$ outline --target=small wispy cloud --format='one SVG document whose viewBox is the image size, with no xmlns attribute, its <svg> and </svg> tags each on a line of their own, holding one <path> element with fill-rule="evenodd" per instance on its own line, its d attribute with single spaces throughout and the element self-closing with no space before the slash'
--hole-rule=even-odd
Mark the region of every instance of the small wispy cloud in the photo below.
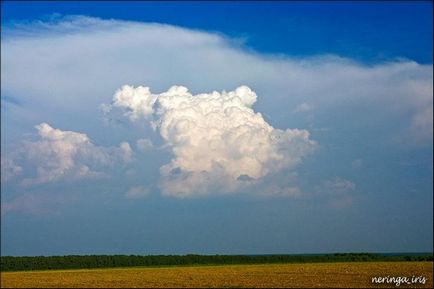
<svg viewBox="0 0 434 289">
<path fill-rule="evenodd" d="M 302 103 L 296 106 L 296 109 L 295 107 L 294 112 L 298 113 L 301 112 L 307 112 L 313 110 L 314 107 L 311 105 L 305 102 Z"/>
<path fill-rule="evenodd" d="M 363 165 L 363 160 L 361 159 L 356 159 L 352 161 L 351 164 L 353 168 L 361 168 Z"/>
<path fill-rule="evenodd" d="M 137 186 L 133 186 L 135 187 L 131 187 L 125 194 L 125 197 L 129 199 L 135 199 L 144 198 L 148 197 L 151 193 L 151 189 L 149 187 Z"/>
<path fill-rule="evenodd" d="M 25 193 L 18 196 L 9 200 L 5 200 L 2 196 L 1 207 L 1 212 L 2 216 L 13 212 L 17 212 L 29 214 L 34 215 L 56 215 L 60 213 L 60 209 L 63 205 L 68 204 L 74 201 L 74 196 L 68 195 L 70 196 L 43 193 Z"/>
<path fill-rule="evenodd" d="M 353 206 L 356 200 L 355 192 L 356 188 L 356 184 L 353 182 L 347 179 L 339 177 L 337 177 L 330 179 L 326 180 L 321 184 L 316 186 L 313 195 L 321 200 L 326 204 L 331 207 L 336 208 L 347 208 Z"/>
<path fill-rule="evenodd" d="M 140 138 L 142 139 L 138 139 L 136 143 L 137 148 L 141 151 L 146 151 L 154 147 L 152 141 L 150 139 L 144 138 Z"/>
</svg>

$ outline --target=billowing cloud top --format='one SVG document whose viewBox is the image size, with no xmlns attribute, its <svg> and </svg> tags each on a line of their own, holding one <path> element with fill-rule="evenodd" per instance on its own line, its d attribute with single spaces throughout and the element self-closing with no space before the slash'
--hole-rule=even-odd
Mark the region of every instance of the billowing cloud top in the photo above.
<svg viewBox="0 0 434 289">
<path fill-rule="evenodd" d="M 180 197 L 217 192 L 233 192 L 267 175 L 295 165 L 300 162 L 301 158 L 313 150 L 315 142 L 309 139 L 309 132 L 305 130 L 293 129 L 282 130 L 273 128 L 264 119 L 261 114 L 254 111 L 252 107 L 258 96 L 248 86 L 241 86 L 230 92 L 216 92 L 193 95 L 184 86 L 173 86 L 167 91 L 160 94 L 152 94 L 149 88 L 141 86 L 136 88 L 126 85 L 115 93 L 111 105 L 103 105 L 103 111 L 108 112 L 115 108 L 120 108 L 131 121 L 148 120 L 160 134 L 163 140 L 172 148 L 173 158 L 171 162 L 159 168 L 162 176 L 161 188 L 163 194 Z M 148 119 L 152 114 L 154 121 Z"/>
</svg>

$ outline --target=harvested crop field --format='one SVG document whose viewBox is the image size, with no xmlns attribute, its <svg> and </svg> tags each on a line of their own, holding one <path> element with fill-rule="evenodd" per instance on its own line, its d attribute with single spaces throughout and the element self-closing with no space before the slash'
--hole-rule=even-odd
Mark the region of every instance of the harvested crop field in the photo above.
<svg viewBox="0 0 434 289">
<path fill-rule="evenodd" d="M 147 268 L 143 267 L 108 269 L 35 271 L 11 272 L 1 272 L 1 287 L 100 287 L 126 287 L 130 288 L 137 287 L 146 287 L 150 288 L 165 287 L 313 287 L 372 287 L 376 288 L 393 287 L 397 288 L 394 283 L 378 284 L 372 284 L 371 277 L 408 277 L 409 282 L 421 276 L 427 279 L 424 285 L 419 282 L 412 284 L 401 284 L 398 288 L 407 287 L 428 288 L 433 286 L 432 278 L 433 262 L 348 262 L 346 263 L 324 263 L 290 264 L 237 265 L 209 266 L 171 267 Z"/>
</svg>

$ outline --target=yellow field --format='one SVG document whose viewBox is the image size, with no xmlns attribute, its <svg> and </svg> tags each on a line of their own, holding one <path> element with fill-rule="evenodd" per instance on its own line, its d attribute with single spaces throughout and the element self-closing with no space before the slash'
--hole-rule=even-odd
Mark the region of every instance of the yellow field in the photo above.
<svg viewBox="0 0 434 289">
<path fill-rule="evenodd" d="M 390 287 L 398 288 L 393 284 L 380 285 L 371 283 L 371 277 L 376 276 L 398 276 L 405 277 L 422 276 L 428 279 L 426 284 L 415 284 L 411 287 L 433 287 L 432 276 L 433 262 L 367 262 L 365 263 L 328 263 L 243 265 L 178 267 L 150 268 L 130 268 L 79 270 L 63 270 L 24 272 L 7 272 L 1 273 L 1 287 L 91 287 L 149 287 L 153 288 L 160 287 L 378 287 Z M 401 285 L 399 288 L 410 287 L 410 285 Z"/>
</svg>

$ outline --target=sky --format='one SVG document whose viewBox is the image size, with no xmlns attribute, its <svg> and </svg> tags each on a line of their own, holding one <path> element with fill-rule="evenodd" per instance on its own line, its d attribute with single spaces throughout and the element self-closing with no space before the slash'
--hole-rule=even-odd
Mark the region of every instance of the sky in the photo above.
<svg viewBox="0 0 434 289">
<path fill-rule="evenodd" d="M 241 2 L 83 2 L 1 1 L 1 255 L 21 256 L 88 254 L 289 254 L 353 252 L 433 252 L 433 60 L 432 2 Z"/>
</svg>

